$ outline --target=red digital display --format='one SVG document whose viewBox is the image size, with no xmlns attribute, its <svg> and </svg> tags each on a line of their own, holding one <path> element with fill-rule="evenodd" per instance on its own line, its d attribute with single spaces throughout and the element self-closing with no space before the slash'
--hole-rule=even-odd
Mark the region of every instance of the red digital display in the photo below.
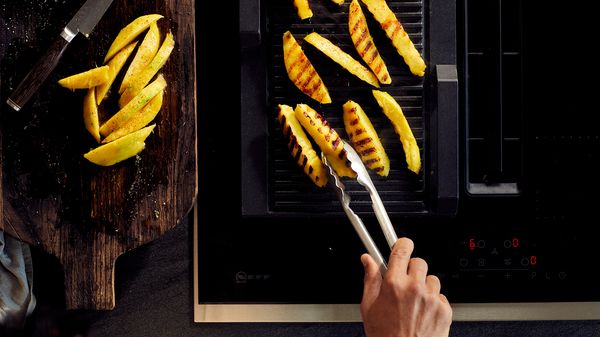
<svg viewBox="0 0 600 337">
<path fill-rule="evenodd" d="M 512 247 L 514 248 L 518 248 L 519 246 L 519 239 L 517 238 L 513 238 L 512 241 Z"/>
<path fill-rule="evenodd" d="M 469 241 L 469 250 L 474 251 L 476 248 L 476 239 L 474 238 L 470 238 Z"/>
<path fill-rule="evenodd" d="M 537 257 L 535 255 L 531 255 L 529 261 L 530 259 L 530 264 L 531 266 L 535 266 L 537 263 Z"/>
</svg>

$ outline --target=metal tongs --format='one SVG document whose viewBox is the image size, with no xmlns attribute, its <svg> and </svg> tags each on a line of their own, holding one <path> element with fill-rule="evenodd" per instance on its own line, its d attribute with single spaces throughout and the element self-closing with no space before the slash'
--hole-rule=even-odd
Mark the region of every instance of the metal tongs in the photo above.
<svg viewBox="0 0 600 337">
<path fill-rule="evenodd" d="M 370 195 L 374 212 L 388 244 L 391 249 L 396 242 L 398 238 L 383 204 L 364 164 L 355 149 L 347 142 L 342 140 L 343 148 L 347 154 L 347 159 L 350 161 L 352 170 L 357 173 L 356 179 L 360 185 L 366 188 Z M 359 216 L 350 208 L 351 197 L 345 191 L 345 186 L 328 161 L 324 153 L 321 153 L 321 158 L 327 169 L 330 180 L 334 186 L 339 199 L 346 214 L 368 252 L 380 267 L 380 271 L 382 275 L 387 271 L 387 266 L 385 261 Z"/>
</svg>

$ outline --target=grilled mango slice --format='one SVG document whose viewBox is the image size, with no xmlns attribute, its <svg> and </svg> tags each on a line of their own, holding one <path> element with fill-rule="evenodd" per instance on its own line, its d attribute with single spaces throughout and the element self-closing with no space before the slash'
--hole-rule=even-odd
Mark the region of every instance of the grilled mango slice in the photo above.
<svg viewBox="0 0 600 337">
<path fill-rule="evenodd" d="M 350 100 L 343 105 L 343 118 L 346 131 L 350 140 L 366 166 L 381 176 L 388 176 L 390 167 L 389 159 L 381 142 L 371 122 L 360 105 Z"/>
<path fill-rule="evenodd" d="M 396 133 L 400 136 L 400 140 L 404 150 L 408 169 L 418 174 L 421 168 L 421 160 L 420 151 L 417 143 L 409 124 L 404 115 L 400 106 L 392 96 L 385 92 L 373 90 L 373 94 L 378 104 L 382 109 L 384 114 L 389 118 L 393 125 Z"/>
<path fill-rule="evenodd" d="M 385 0 L 362 0 L 374 17 L 380 24 L 390 39 L 400 55 L 404 58 L 405 63 L 409 66 L 410 70 L 413 74 L 421 77 L 424 76 L 426 66 L 424 61 L 398 19 L 388 6 Z"/>
<path fill-rule="evenodd" d="M 298 16 L 301 20 L 304 20 L 309 18 L 313 16 L 313 13 L 309 5 L 308 0 L 294 0 L 293 3 L 295 8 L 296 8 Z"/>
<path fill-rule="evenodd" d="M 315 141 L 321 150 L 326 155 L 332 166 L 339 176 L 355 177 L 356 173 L 350 168 L 350 163 L 347 158 L 346 152 L 343 148 L 343 142 L 339 135 L 320 114 L 306 104 L 298 104 L 295 109 L 295 115 L 299 122 Z"/>
<path fill-rule="evenodd" d="M 284 61 L 289 78 L 302 92 L 319 102 L 325 104 L 332 103 L 331 98 L 327 89 L 320 77 L 296 40 L 290 32 L 286 31 L 283 36 L 283 51 Z"/>
<path fill-rule="evenodd" d="M 367 24 L 366 19 L 358 1 L 359 0 L 352 0 L 349 7 L 349 16 L 348 23 L 350 35 L 354 45 L 358 53 L 375 75 L 381 84 L 391 84 L 391 78 L 386 66 L 375 45 Z"/>
<path fill-rule="evenodd" d="M 320 158 L 312 146 L 309 139 L 296 118 L 293 108 L 287 105 L 279 105 L 278 119 L 282 128 L 284 136 L 289 140 L 288 147 L 297 163 L 318 187 L 322 187 L 326 185 L 327 181 L 327 176 L 325 168 Z"/>
<path fill-rule="evenodd" d="M 373 73 L 337 46 L 327 39 L 315 32 L 313 32 L 303 38 L 308 42 L 351 73 L 360 79 L 376 87 L 379 87 L 378 79 Z"/>
</svg>

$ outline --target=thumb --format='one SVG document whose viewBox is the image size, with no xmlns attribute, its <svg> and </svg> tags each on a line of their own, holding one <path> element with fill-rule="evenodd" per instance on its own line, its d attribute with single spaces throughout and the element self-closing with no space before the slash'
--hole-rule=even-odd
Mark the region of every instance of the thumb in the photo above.
<svg viewBox="0 0 600 337">
<path fill-rule="evenodd" d="M 361 262 L 363 263 L 365 274 L 364 281 L 363 296 L 361 304 L 361 312 L 364 318 L 366 312 L 377 298 L 379 294 L 382 281 L 382 278 L 379 271 L 379 267 L 370 255 L 364 253 L 361 257 Z"/>
</svg>

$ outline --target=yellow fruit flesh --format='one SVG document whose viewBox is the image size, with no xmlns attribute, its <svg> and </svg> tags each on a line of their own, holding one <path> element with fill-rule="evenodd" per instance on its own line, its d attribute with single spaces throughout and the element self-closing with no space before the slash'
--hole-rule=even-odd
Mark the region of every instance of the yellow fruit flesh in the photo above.
<svg viewBox="0 0 600 337">
<path fill-rule="evenodd" d="M 164 41 L 160 48 L 150 63 L 138 74 L 133 77 L 121 96 L 118 106 L 123 107 L 137 95 L 141 92 L 143 88 L 147 85 L 157 72 L 161 69 L 168 59 L 174 47 L 174 42 L 173 35 L 169 32 L 166 36 Z"/>
<path fill-rule="evenodd" d="M 92 88 L 87 90 L 88 91 L 84 99 L 83 112 L 83 116 L 84 124 L 89 133 L 92 135 L 97 142 L 100 142 L 99 126 L 98 107 L 96 103 L 96 97 L 95 90 Z"/>
<path fill-rule="evenodd" d="M 291 33 L 288 31 L 283 34 L 283 43 L 284 61 L 287 73 L 290 79 L 298 89 L 310 97 L 321 103 L 325 104 L 332 103 L 331 98 L 327 89 L 316 70 L 312 65 Z"/>
<path fill-rule="evenodd" d="M 103 143 L 107 143 L 115 140 L 128 134 L 136 131 L 144 127 L 154 120 L 154 119 L 162 107 L 163 97 L 164 91 L 161 91 L 151 99 L 149 103 L 144 106 L 139 112 L 130 117 L 123 125 L 123 126 L 111 133 L 101 142 Z"/>
<path fill-rule="evenodd" d="M 102 102 L 115 79 L 118 74 L 123 66 L 126 62 L 129 57 L 137 44 L 137 42 L 134 42 L 125 47 L 112 58 L 107 65 L 108 65 L 109 69 L 109 79 L 104 83 L 100 85 L 96 86 L 96 99 L 98 106 Z"/>
<path fill-rule="evenodd" d="M 118 92 L 122 93 L 129 85 L 130 80 L 135 76 L 133 75 L 140 73 L 152 60 L 156 54 L 160 46 L 160 33 L 157 25 L 154 21 L 150 26 L 148 31 L 125 74 Z"/>
<path fill-rule="evenodd" d="M 343 118 L 346 131 L 354 147 L 359 154 L 364 164 L 369 168 L 381 176 L 386 176 L 389 174 L 390 164 L 389 159 L 381 142 L 371 122 L 360 105 L 350 100 L 343 105 Z"/>
<path fill-rule="evenodd" d="M 109 66 L 102 66 L 80 73 L 69 76 L 58 81 L 58 84 L 66 88 L 74 90 L 75 89 L 88 89 L 107 82 L 109 79 Z"/>
<path fill-rule="evenodd" d="M 350 35 L 357 52 L 373 72 L 381 84 L 391 84 L 391 78 L 386 66 L 374 43 L 374 41 L 370 33 L 365 16 L 357 0 L 352 0 L 349 7 L 349 18 L 348 23 Z"/>
<path fill-rule="evenodd" d="M 344 2 L 344 0 L 330 0 L 333 2 L 339 5 L 342 5 Z"/>
<path fill-rule="evenodd" d="M 335 157 L 337 156 L 326 155 L 327 159 L 334 170 L 338 176 L 343 177 L 355 178 L 358 175 L 353 171 L 350 166 L 351 165 L 346 156 L 344 150 L 344 154 L 343 158 Z"/>
<path fill-rule="evenodd" d="M 105 57 L 104 62 L 105 63 L 109 60 L 118 52 L 124 47 L 134 40 L 137 36 L 147 29 L 151 24 L 157 21 L 164 16 L 157 14 L 149 14 L 137 18 L 125 27 L 120 31 L 115 39 L 112 43 Z"/>
<path fill-rule="evenodd" d="M 308 19 L 309 18 L 313 16 L 313 13 L 308 2 L 308 0 L 293 0 L 294 7 L 298 10 L 297 11 L 298 17 L 302 20 Z"/>
<path fill-rule="evenodd" d="M 396 132 L 399 136 L 405 153 L 408 168 L 415 173 L 419 173 L 421 166 L 421 160 L 420 151 L 417 143 L 409 124 L 404 115 L 401 108 L 392 96 L 385 92 L 373 90 L 373 94 L 379 105 L 382 109 L 385 115 L 389 118 L 393 125 Z"/>
<path fill-rule="evenodd" d="M 356 175 L 349 167 L 349 163 L 346 156 L 346 152 L 343 148 L 343 142 L 339 135 L 319 113 L 307 105 L 303 104 L 298 104 L 294 112 L 296 117 L 300 123 L 315 141 L 323 153 L 325 153 L 339 176 L 348 176 L 352 177 Z"/>
<path fill-rule="evenodd" d="M 374 17 L 380 24 L 390 39 L 400 55 L 404 58 L 405 63 L 409 66 L 411 72 L 415 75 L 423 77 L 427 66 L 408 35 L 395 15 L 388 6 L 385 0 L 362 0 Z"/>
<path fill-rule="evenodd" d="M 330 41 L 317 33 L 313 32 L 306 36 L 304 39 L 344 68 L 360 79 L 375 87 L 379 87 L 379 83 L 377 77 L 368 69 L 361 64 Z"/>
<path fill-rule="evenodd" d="M 159 75 L 156 80 L 145 88 L 125 106 L 114 115 L 105 123 L 100 127 L 100 134 L 104 136 L 108 135 L 117 129 L 123 126 L 126 121 L 139 110 L 143 107 L 155 96 L 166 87 L 166 82 L 163 76 Z"/>
<path fill-rule="evenodd" d="M 327 175 L 326 170 L 321 160 L 313 148 L 311 143 L 295 116 L 294 110 L 290 106 L 284 105 L 279 105 L 278 119 L 280 123 L 284 135 L 288 141 L 288 147 L 291 152 L 292 157 L 296 158 L 296 162 L 318 187 L 322 187 L 326 185 L 327 181 Z"/>
<path fill-rule="evenodd" d="M 84 157 L 92 163 L 102 166 L 110 166 L 134 156 L 141 152 L 144 149 L 145 145 L 144 141 L 154 129 L 155 125 L 152 125 L 130 134 L 110 143 L 101 146 L 85 154 Z"/>
</svg>

